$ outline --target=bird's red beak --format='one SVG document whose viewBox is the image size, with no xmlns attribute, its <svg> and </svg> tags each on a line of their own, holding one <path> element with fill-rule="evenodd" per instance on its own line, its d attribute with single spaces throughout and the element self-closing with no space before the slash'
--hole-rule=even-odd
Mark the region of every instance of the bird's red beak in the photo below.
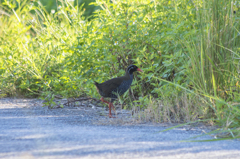
<svg viewBox="0 0 240 159">
<path fill-rule="evenodd" d="M 139 68 L 137 68 L 137 71 L 144 72 Z"/>
</svg>

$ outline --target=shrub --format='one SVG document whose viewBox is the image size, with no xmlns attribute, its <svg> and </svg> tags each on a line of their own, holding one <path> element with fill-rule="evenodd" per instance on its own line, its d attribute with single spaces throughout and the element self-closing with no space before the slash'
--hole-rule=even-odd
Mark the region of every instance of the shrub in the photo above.
<svg viewBox="0 0 240 159">
<path fill-rule="evenodd" d="M 101 8 L 94 12 L 94 16 L 89 20 L 83 16 L 84 12 L 81 8 L 75 7 L 64 1 L 55 13 L 48 13 L 40 3 L 37 7 L 30 3 L 26 3 L 15 9 L 15 1 L 6 1 L 1 8 L 5 13 L 0 20 L 1 28 L 0 68 L 1 96 L 8 95 L 22 95 L 28 97 L 41 97 L 46 100 L 48 104 L 54 104 L 54 99 L 57 95 L 66 98 L 84 96 L 100 97 L 99 96 L 92 81 L 102 82 L 111 78 L 123 75 L 127 66 L 131 64 L 137 64 L 145 73 L 135 75 L 135 79 L 129 92 L 129 97 L 120 102 L 128 103 L 128 108 L 133 108 L 140 119 L 153 120 L 159 122 L 171 122 L 192 121 L 201 118 L 209 118 L 227 128 L 238 128 L 239 111 L 238 72 L 239 66 L 238 62 L 239 50 L 239 13 L 233 12 L 240 6 L 234 1 L 200 1 L 196 0 L 170 1 L 161 0 L 155 1 L 144 1 L 140 2 L 136 0 L 128 1 L 110 1 L 98 0 L 90 4 Z M 122 96 L 127 97 L 127 93 Z"/>
</svg>

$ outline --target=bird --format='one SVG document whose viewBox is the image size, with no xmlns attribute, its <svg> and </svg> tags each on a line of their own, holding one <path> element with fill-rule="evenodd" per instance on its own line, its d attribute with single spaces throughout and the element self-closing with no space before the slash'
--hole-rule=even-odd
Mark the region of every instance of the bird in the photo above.
<svg viewBox="0 0 240 159">
<path fill-rule="evenodd" d="M 102 83 L 97 83 L 99 82 L 94 81 L 94 83 L 96 87 L 98 92 L 102 97 L 101 96 L 101 101 L 108 104 L 109 110 L 109 115 L 108 113 L 109 118 L 114 118 L 111 113 L 111 108 L 115 109 L 114 108 L 113 103 L 118 97 L 119 96 L 123 95 L 130 87 L 131 83 L 132 85 L 133 77 L 133 72 L 138 71 L 143 72 L 142 70 L 135 65 L 132 64 L 127 67 L 125 75 L 120 77 L 114 78 L 106 81 Z M 111 98 L 111 101 L 109 102 L 104 99 L 105 98 Z"/>
</svg>

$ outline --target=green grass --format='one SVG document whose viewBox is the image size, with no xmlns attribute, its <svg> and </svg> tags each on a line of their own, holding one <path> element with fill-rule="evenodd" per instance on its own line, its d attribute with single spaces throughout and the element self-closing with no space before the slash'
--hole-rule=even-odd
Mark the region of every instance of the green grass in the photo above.
<svg viewBox="0 0 240 159">
<path fill-rule="evenodd" d="M 19 6 L 18 1 L 6 1 L 0 8 L 1 12 L 0 25 L 0 81 L 1 97 L 11 96 L 26 97 L 39 97 L 46 100 L 46 105 L 54 105 L 55 96 L 66 98 L 72 97 L 89 96 L 99 99 L 99 95 L 96 90 L 93 81 L 103 82 L 104 80 L 123 75 L 126 67 L 133 63 L 140 67 L 145 73 L 135 75 L 135 79 L 130 91 L 123 95 L 119 102 L 126 108 L 134 110 L 136 119 L 142 121 L 187 123 L 202 120 L 209 124 L 220 125 L 219 134 L 224 130 L 232 131 L 224 137 L 239 138 L 240 117 L 239 90 L 239 61 L 240 49 L 239 14 L 238 9 L 240 4 L 234 1 L 215 0 L 209 1 L 196 0 L 170 1 L 161 0 L 149 1 L 114 1 L 110 2 L 100 0 L 90 4 L 102 9 L 95 11 L 90 19 L 86 19 L 83 7 L 74 6 L 66 1 L 58 1 L 59 5 L 56 13 L 49 13 L 39 2 L 37 6 L 25 0 Z"/>
<path fill-rule="evenodd" d="M 185 43 L 189 53 L 191 61 L 189 78 L 194 84 L 196 92 L 197 93 L 208 98 L 209 115 L 215 119 L 218 124 L 226 130 L 231 129 L 233 130 L 232 137 L 239 136 L 239 122 L 240 108 L 238 103 L 239 101 L 239 87 L 238 83 L 239 79 L 238 67 L 239 67 L 238 61 L 240 41 L 239 34 L 239 16 L 235 15 L 233 10 L 234 6 L 234 1 L 212 1 L 211 3 L 207 2 L 203 2 L 203 10 L 197 13 L 197 18 L 199 25 L 199 33 L 198 40 L 194 40 L 194 37 L 190 36 L 189 43 Z M 207 26 L 203 24 L 208 24 Z"/>
</svg>

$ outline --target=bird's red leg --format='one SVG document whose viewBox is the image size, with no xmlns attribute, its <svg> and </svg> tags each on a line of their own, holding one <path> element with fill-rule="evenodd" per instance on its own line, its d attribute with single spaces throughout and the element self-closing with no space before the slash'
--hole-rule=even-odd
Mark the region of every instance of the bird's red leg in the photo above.
<svg viewBox="0 0 240 159">
<path fill-rule="evenodd" d="M 115 115 L 117 115 L 114 105 L 111 103 L 111 106 L 115 113 Z M 118 117 L 113 117 L 116 118 Z"/>
<path fill-rule="evenodd" d="M 111 107 L 113 107 L 114 108 L 112 103 L 109 102 L 109 118 L 116 118 L 112 116 L 111 111 Z"/>
<path fill-rule="evenodd" d="M 111 102 L 111 107 L 115 112 L 115 108 Z"/>
<path fill-rule="evenodd" d="M 112 118 L 116 118 L 112 116 L 111 111 L 111 106 L 114 110 L 114 107 L 112 103 L 105 100 L 104 99 L 102 96 L 101 101 L 108 104 L 109 110 L 109 117 Z"/>
<path fill-rule="evenodd" d="M 103 99 L 105 98 L 101 97 L 101 101 L 108 104 L 111 102 L 109 102 Z"/>
</svg>

